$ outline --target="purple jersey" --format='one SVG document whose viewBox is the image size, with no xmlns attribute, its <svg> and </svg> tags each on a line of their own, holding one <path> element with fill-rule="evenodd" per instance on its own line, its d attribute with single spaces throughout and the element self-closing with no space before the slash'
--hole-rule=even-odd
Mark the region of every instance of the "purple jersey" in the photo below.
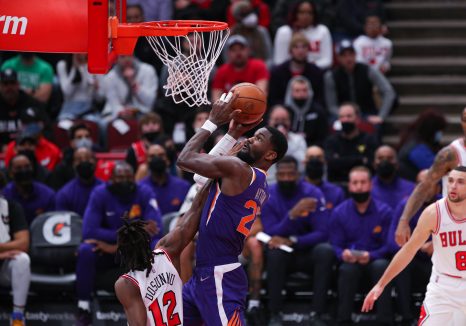
<svg viewBox="0 0 466 326">
<path fill-rule="evenodd" d="M 240 194 L 235 196 L 224 195 L 220 190 L 219 180 L 215 181 L 211 186 L 209 194 L 202 213 L 199 229 L 199 235 L 197 245 L 197 266 L 210 266 L 219 265 L 237 262 L 238 255 L 242 252 L 245 238 L 248 234 L 258 212 L 269 196 L 265 172 L 257 168 L 253 168 L 253 173 L 252 182 L 246 190 Z"/>
</svg>

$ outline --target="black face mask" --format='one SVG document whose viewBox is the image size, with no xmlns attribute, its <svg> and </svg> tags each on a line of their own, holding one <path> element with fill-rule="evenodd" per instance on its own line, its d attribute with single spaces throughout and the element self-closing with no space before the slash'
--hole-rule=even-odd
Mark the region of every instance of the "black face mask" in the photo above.
<svg viewBox="0 0 466 326">
<path fill-rule="evenodd" d="M 81 162 L 75 167 L 77 175 L 81 178 L 85 180 L 89 180 L 90 179 L 94 176 L 95 168 L 96 168 L 94 164 L 90 162 Z"/>
<path fill-rule="evenodd" d="M 396 172 L 396 165 L 384 160 L 385 161 L 383 161 L 377 165 L 376 170 L 377 175 L 382 178 L 389 178 L 393 176 Z"/>
<path fill-rule="evenodd" d="M 324 172 L 324 163 L 318 159 L 311 159 L 307 162 L 306 167 L 306 174 L 309 179 L 314 180 L 321 180 L 323 176 Z"/>
<path fill-rule="evenodd" d="M 160 175 L 165 173 L 167 168 L 166 161 L 161 158 L 156 156 L 152 158 L 149 163 L 149 170 L 155 174 Z"/>
<path fill-rule="evenodd" d="M 369 198 L 370 194 L 370 192 L 365 192 L 359 193 L 351 192 L 349 193 L 351 197 L 354 201 L 358 203 L 362 203 L 366 202 Z"/>
<path fill-rule="evenodd" d="M 143 134 L 143 138 L 144 138 L 150 142 L 151 143 L 155 141 L 159 135 L 159 132 L 148 132 Z"/>
<path fill-rule="evenodd" d="M 124 197 L 129 195 L 133 193 L 135 191 L 136 187 L 135 183 L 133 182 L 118 182 L 116 183 L 110 183 L 108 186 L 109 191 L 113 194 L 120 197 Z"/>
<path fill-rule="evenodd" d="M 342 122 L 341 125 L 342 125 L 342 129 L 343 133 L 348 134 L 352 133 L 356 128 L 356 124 L 352 122 Z"/>
<path fill-rule="evenodd" d="M 280 192 L 286 197 L 291 197 L 295 192 L 297 185 L 295 181 L 279 181 L 277 182 Z"/>
<path fill-rule="evenodd" d="M 307 101 L 307 99 L 293 99 L 294 103 L 299 107 L 303 107 Z"/>
<path fill-rule="evenodd" d="M 13 173 L 13 180 L 18 183 L 21 184 L 31 184 L 33 180 L 33 170 L 31 169 L 26 169 L 28 170 L 23 170 Z"/>
</svg>

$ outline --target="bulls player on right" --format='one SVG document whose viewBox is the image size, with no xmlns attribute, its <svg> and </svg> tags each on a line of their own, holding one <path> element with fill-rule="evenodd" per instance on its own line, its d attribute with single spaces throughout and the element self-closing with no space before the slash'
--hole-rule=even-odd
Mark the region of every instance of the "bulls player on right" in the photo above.
<svg viewBox="0 0 466 326">
<path fill-rule="evenodd" d="M 407 266 L 421 247 L 431 235 L 434 248 L 432 259 L 433 265 L 430 281 L 428 285 L 425 299 L 422 307 L 418 325 L 427 326 L 449 325 L 458 326 L 466 325 L 466 178 L 466 166 L 457 166 L 449 173 L 447 181 L 447 197 L 439 200 L 425 209 L 420 218 L 411 238 L 400 250 L 395 256 L 383 275 L 367 296 L 362 307 L 362 312 L 367 312 L 372 309 L 375 301 L 381 294 L 387 284 Z"/>
</svg>

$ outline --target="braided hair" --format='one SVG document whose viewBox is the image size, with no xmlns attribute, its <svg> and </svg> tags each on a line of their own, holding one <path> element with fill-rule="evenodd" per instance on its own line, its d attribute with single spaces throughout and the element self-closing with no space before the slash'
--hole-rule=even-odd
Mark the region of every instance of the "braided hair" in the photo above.
<svg viewBox="0 0 466 326">
<path fill-rule="evenodd" d="M 154 254 L 150 246 L 150 237 L 144 227 L 146 222 L 139 220 L 135 220 L 133 221 L 123 218 L 124 224 L 118 231 L 118 238 L 117 242 L 118 246 L 118 251 L 120 258 L 120 265 L 130 271 L 139 270 L 137 271 L 142 271 L 146 270 L 146 274 L 148 277 L 154 262 Z"/>
</svg>

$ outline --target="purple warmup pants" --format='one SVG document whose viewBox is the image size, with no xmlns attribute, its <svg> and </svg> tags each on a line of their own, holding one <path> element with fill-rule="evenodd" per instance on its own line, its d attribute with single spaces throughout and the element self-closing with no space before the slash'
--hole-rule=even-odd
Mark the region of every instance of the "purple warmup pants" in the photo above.
<svg viewBox="0 0 466 326">
<path fill-rule="evenodd" d="M 76 283 L 78 300 L 91 300 L 92 291 L 94 291 L 96 274 L 99 270 L 103 271 L 118 267 L 118 266 L 115 262 L 115 256 L 112 254 L 102 254 L 97 252 L 93 252 L 94 245 L 92 244 L 82 243 L 78 250 L 76 273 L 77 279 Z"/>
</svg>

